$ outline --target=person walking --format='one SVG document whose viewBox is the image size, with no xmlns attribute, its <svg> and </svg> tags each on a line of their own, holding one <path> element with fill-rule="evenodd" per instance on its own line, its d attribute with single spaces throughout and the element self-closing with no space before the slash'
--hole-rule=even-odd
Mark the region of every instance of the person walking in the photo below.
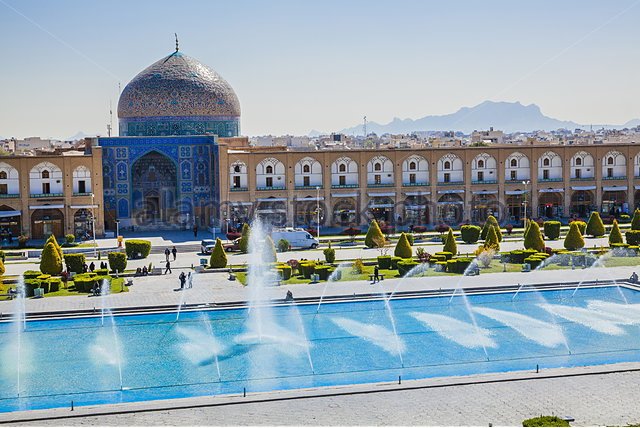
<svg viewBox="0 0 640 428">
<path fill-rule="evenodd" d="M 177 254 L 177 250 L 175 246 L 174 245 L 171 251 L 171 252 L 173 256 L 173 259 L 175 262 Z"/>
<path fill-rule="evenodd" d="M 182 273 L 179 276 L 180 285 L 180 289 L 184 289 L 185 287 L 186 279 L 187 279 L 184 272 L 180 272 Z"/>
<path fill-rule="evenodd" d="M 187 286 L 188 288 L 192 288 L 193 286 L 193 278 L 191 270 L 188 274 L 187 279 Z"/>
<path fill-rule="evenodd" d="M 172 273 L 171 268 L 170 261 L 167 259 L 165 267 L 166 267 L 165 272 L 165 276 L 168 273 Z"/>
<path fill-rule="evenodd" d="M 198 227 L 197 224 L 194 224 L 193 228 L 194 238 L 197 238 L 198 231 Z"/>
<path fill-rule="evenodd" d="M 89 266 L 89 271 L 92 272 L 95 270 L 95 265 L 93 261 L 92 261 Z"/>
<path fill-rule="evenodd" d="M 375 265 L 374 268 L 374 283 L 379 282 L 379 269 L 377 265 Z"/>
<path fill-rule="evenodd" d="M 167 247 L 164 252 L 166 259 L 167 263 L 169 260 L 169 259 L 171 252 L 168 247 Z"/>
</svg>

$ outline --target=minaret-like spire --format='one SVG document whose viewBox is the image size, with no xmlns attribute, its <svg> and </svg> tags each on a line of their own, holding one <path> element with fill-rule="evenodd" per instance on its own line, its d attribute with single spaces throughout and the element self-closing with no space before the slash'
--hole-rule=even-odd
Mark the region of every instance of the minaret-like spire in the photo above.
<svg viewBox="0 0 640 428">
<path fill-rule="evenodd" d="M 179 45 L 177 33 L 174 33 L 175 37 L 175 50 L 177 53 L 179 49 Z"/>
</svg>

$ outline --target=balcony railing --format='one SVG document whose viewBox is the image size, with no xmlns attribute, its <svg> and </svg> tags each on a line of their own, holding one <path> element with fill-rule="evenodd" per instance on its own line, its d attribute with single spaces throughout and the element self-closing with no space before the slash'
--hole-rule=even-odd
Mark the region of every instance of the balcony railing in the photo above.
<svg viewBox="0 0 640 428">
<path fill-rule="evenodd" d="M 358 188 L 359 186 L 357 183 L 355 184 L 346 184 L 342 185 L 338 184 L 332 184 L 331 187 L 333 189 L 337 189 L 354 188 Z"/>
<path fill-rule="evenodd" d="M 231 187 L 229 190 L 232 192 L 248 191 L 248 188 L 246 187 Z"/>
<path fill-rule="evenodd" d="M 506 178 L 505 183 L 510 184 L 522 184 L 523 181 L 527 181 L 531 179 L 528 178 L 523 178 L 519 179 L 507 179 Z"/>
<path fill-rule="evenodd" d="M 321 185 L 307 185 L 309 186 L 301 185 L 296 185 L 295 188 L 295 190 L 315 190 L 317 186 L 319 189 L 323 189 L 323 186 Z"/>
<path fill-rule="evenodd" d="M 33 198 L 52 198 L 63 197 L 63 193 L 43 193 L 41 194 L 30 194 L 30 197 Z"/>
<path fill-rule="evenodd" d="M 394 187 L 394 184 L 392 183 L 369 183 L 368 182 L 367 187 L 372 188 L 377 188 L 390 187 Z"/>
<path fill-rule="evenodd" d="M 562 182 L 563 180 L 563 178 L 559 177 L 561 178 L 540 178 L 539 177 L 538 182 Z"/>
<path fill-rule="evenodd" d="M 605 177 L 601 178 L 604 180 L 625 180 L 627 179 L 626 174 L 625 176 Z"/>
<path fill-rule="evenodd" d="M 271 191 L 286 190 L 286 187 L 284 186 L 274 186 L 268 187 L 257 187 L 256 190 L 259 191 Z"/>
<path fill-rule="evenodd" d="M 405 187 L 425 186 L 429 186 L 429 182 L 415 182 L 413 183 L 403 183 L 402 186 Z"/>
<path fill-rule="evenodd" d="M 447 182 L 438 182 L 438 185 L 463 185 L 464 183 L 464 181 L 451 181 Z"/>
<path fill-rule="evenodd" d="M 91 196 L 91 192 L 75 192 L 74 191 L 73 196 Z"/>
<path fill-rule="evenodd" d="M 20 194 L 0 194 L 0 199 L 18 198 L 20 197 Z"/>
<path fill-rule="evenodd" d="M 497 182 L 497 180 L 472 180 L 472 184 L 496 184 Z"/>
</svg>

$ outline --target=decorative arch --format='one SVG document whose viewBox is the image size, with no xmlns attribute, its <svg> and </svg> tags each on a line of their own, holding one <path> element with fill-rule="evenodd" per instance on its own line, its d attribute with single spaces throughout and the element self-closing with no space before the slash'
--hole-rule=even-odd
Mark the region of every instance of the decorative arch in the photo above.
<svg viewBox="0 0 640 428">
<path fill-rule="evenodd" d="M 531 176 L 529 158 L 521 152 L 513 152 L 505 159 L 505 180 L 514 182 L 517 181 L 530 180 Z"/>
<path fill-rule="evenodd" d="M 473 159 L 471 164 L 472 178 L 472 182 L 497 182 L 497 162 L 494 156 L 487 153 L 480 153 Z"/>
<path fill-rule="evenodd" d="M 63 174 L 60 167 L 50 162 L 41 162 L 33 167 L 30 171 L 29 175 L 30 179 L 30 192 L 32 195 L 45 194 L 49 195 L 54 194 L 63 194 Z"/>
<path fill-rule="evenodd" d="M 406 186 L 428 185 L 429 177 L 428 161 L 424 157 L 417 155 L 411 155 L 404 160 L 402 165 L 403 185 Z"/>
<path fill-rule="evenodd" d="M 602 175 L 604 179 L 617 179 L 626 178 L 626 157 L 622 153 L 618 151 L 612 150 L 605 154 L 602 159 Z"/>
<path fill-rule="evenodd" d="M 246 163 L 239 160 L 235 160 L 229 167 L 230 181 L 230 189 L 235 191 L 244 190 L 248 190 L 248 169 Z"/>
<path fill-rule="evenodd" d="M 563 172 L 562 169 L 562 158 L 556 153 L 552 151 L 547 151 L 540 156 L 538 160 L 538 181 L 561 181 Z"/>
<path fill-rule="evenodd" d="M 571 161 L 571 166 L 570 177 L 573 179 L 589 179 L 595 177 L 595 167 L 594 160 L 593 156 L 589 153 L 585 151 L 579 151 L 572 156 Z"/>
<path fill-rule="evenodd" d="M 331 184 L 333 188 L 350 187 L 358 187 L 358 163 L 348 157 L 340 157 L 333 162 L 331 166 Z"/>
<path fill-rule="evenodd" d="M 464 180 L 463 161 L 458 156 L 452 153 L 448 153 L 440 158 L 437 163 L 438 169 L 437 173 L 438 175 L 438 183 L 462 183 Z"/>
<path fill-rule="evenodd" d="M 260 163 L 256 165 L 256 185 L 258 190 L 267 189 L 286 189 L 285 170 L 285 166 L 281 161 L 273 157 L 263 159 Z"/>
<path fill-rule="evenodd" d="M 91 173 L 90 169 L 83 165 L 82 165 L 75 168 L 72 174 L 73 194 L 86 194 L 92 192 L 92 182 Z"/>
<path fill-rule="evenodd" d="M 13 195 L 18 196 L 20 192 L 19 179 L 19 174 L 18 170 L 11 165 L 4 162 L 0 162 L 0 195 Z"/>
<path fill-rule="evenodd" d="M 394 182 L 393 163 L 390 159 L 385 156 L 375 156 L 368 161 L 367 166 L 367 184 L 370 186 L 379 186 L 381 187 L 392 186 Z"/>
<path fill-rule="evenodd" d="M 322 164 L 314 158 L 310 157 L 304 157 L 297 162 L 294 167 L 295 177 L 295 186 L 298 188 L 304 188 L 322 186 Z"/>
</svg>

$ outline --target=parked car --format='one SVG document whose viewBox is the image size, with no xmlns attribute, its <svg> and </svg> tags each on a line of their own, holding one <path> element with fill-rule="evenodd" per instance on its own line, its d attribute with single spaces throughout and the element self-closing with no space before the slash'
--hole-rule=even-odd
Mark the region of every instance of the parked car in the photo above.
<svg viewBox="0 0 640 428">
<path fill-rule="evenodd" d="M 211 239 L 206 239 L 201 241 L 201 253 L 204 254 L 210 254 L 215 246 L 216 241 Z"/>
<path fill-rule="evenodd" d="M 272 240 L 277 244 L 282 238 L 288 241 L 291 248 L 317 248 L 320 242 L 312 236 L 306 230 L 302 229 L 287 228 L 285 229 L 275 229 L 272 233 Z"/>
<path fill-rule="evenodd" d="M 240 238 L 238 238 L 231 242 L 232 243 L 223 244 L 223 247 L 226 252 L 235 252 L 240 251 Z"/>
</svg>

